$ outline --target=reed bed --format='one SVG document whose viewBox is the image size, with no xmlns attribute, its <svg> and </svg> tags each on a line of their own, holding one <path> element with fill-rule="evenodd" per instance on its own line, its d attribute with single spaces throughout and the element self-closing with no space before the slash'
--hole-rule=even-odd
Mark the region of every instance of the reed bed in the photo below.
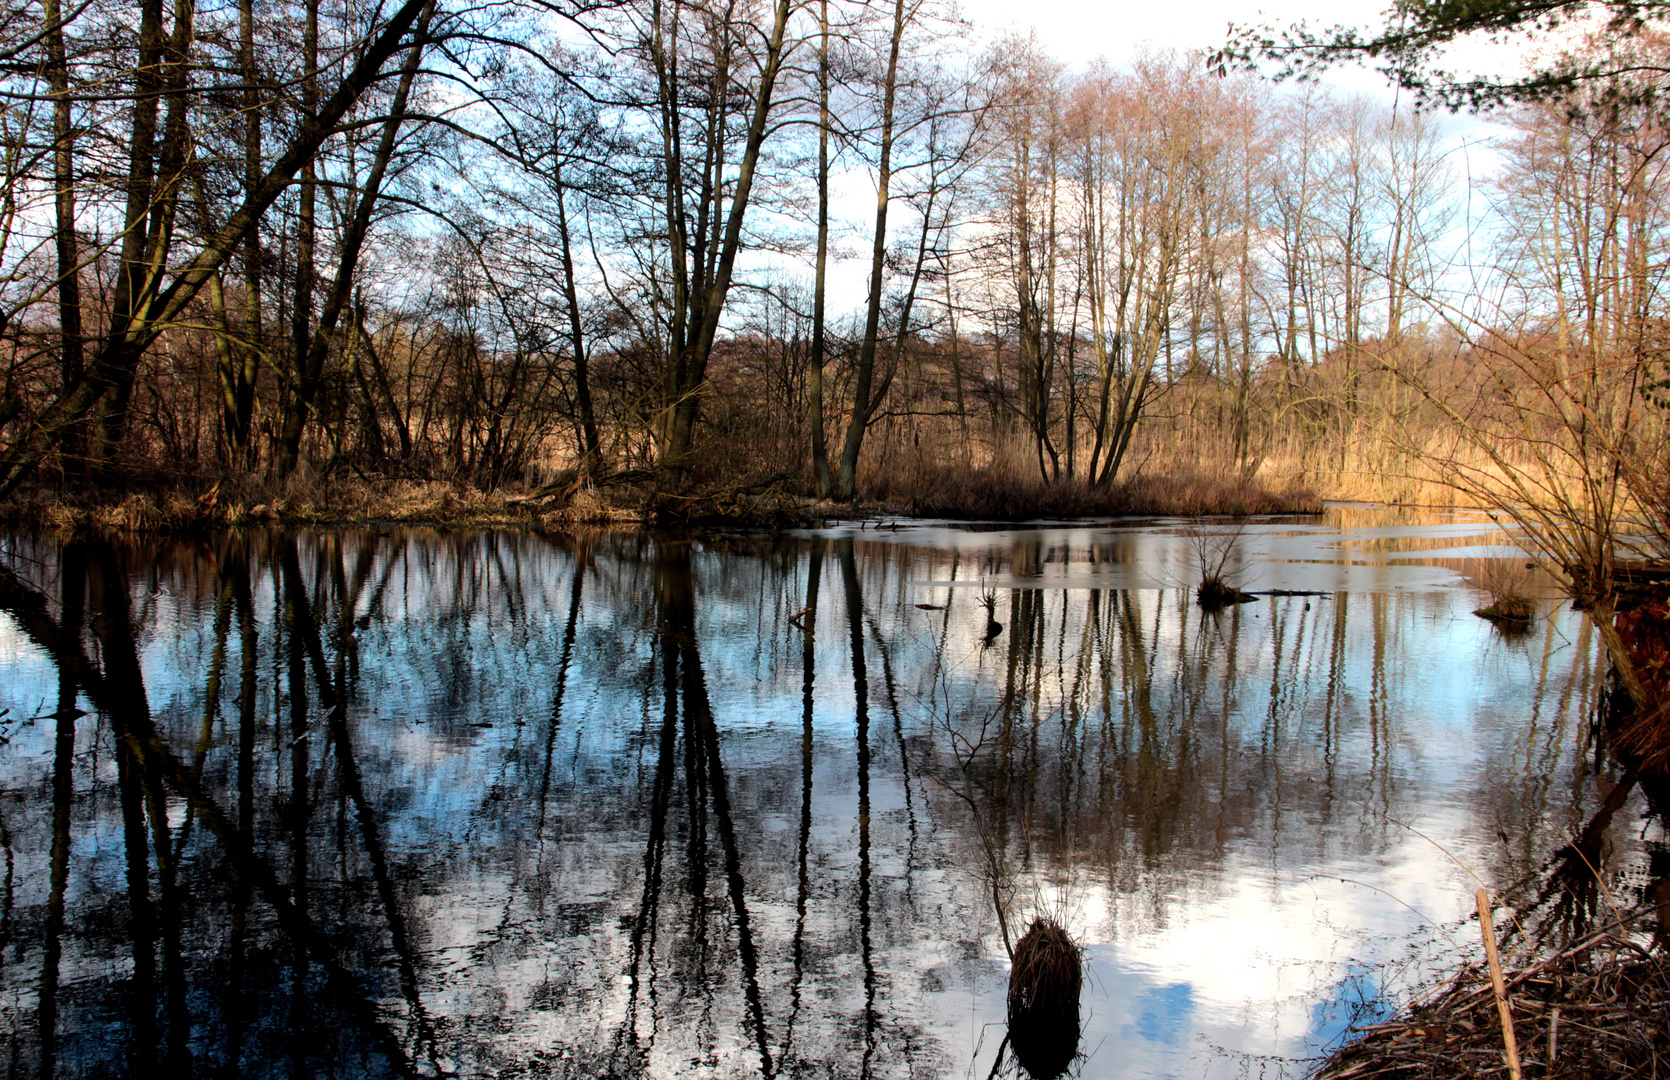
<svg viewBox="0 0 1670 1080">
<path fill-rule="evenodd" d="M 1015 520 L 1117 516 L 1167 516 L 1188 517 L 1214 515 L 1317 514 L 1323 511 L 1323 500 L 1310 488 L 1294 484 L 1278 488 L 1213 473 L 1145 474 L 1102 488 L 1080 479 L 1042 480 L 1036 473 L 998 463 L 983 467 L 956 467 L 920 465 L 875 478 L 875 498 L 916 516 L 969 520 Z"/>
</svg>

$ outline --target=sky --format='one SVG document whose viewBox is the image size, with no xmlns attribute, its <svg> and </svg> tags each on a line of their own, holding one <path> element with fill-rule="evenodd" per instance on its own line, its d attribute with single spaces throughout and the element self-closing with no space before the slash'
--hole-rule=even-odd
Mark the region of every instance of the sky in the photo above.
<svg viewBox="0 0 1670 1080">
<path fill-rule="evenodd" d="M 1392 0 L 1279 0 L 1253 5 L 1241 0 L 1188 0 L 1154 3 L 1115 0 L 960 0 L 960 11 L 983 34 L 999 34 L 1009 29 L 1034 30 L 1053 56 L 1076 68 L 1102 57 L 1119 66 L 1146 48 L 1186 50 L 1215 49 L 1227 39 L 1229 25 L 1283 27 L 1306 21 L 1314 30 L 1342 24 L 1368 28 L 1381 25 Z M 1395 92 L 1378 73 L 1360 67 L 1345 66 L 1331 72 L 1325 81 L 1337 88 L 1391 98 Z M 1513 63 L 1521 49 L 1470 43 L 1451 52 L 1451 62 L 1463 68 Z"/>
<path fill-rule="evenodd" d="M 984 32 L 997 34 L 1009 29 L 1034 30 L 1051 54 L 1073 67 L 1082 67 L 1101 56 L 1117 66 L 1147 48 L 1185 50 L 1215 48 L 1226 40 L 1228 24 L 1284 26 L 1303 19 L 1319 27 L 1343 22 L 1361 25 L 1375 24 L 1384 5 L 1380 0 L 1286 0 L 1258 6 L 1235 0 L 1184 0 L 1180 3 L 1143 3 L 1130 0 L 1028 0 L 1023 4 L 1008 0 L 960 0 L 962 14 Z M 1385 81 L 1371 72 L 1347 71 L 1336 76 L 1346 88 L 1385 91 Z"/>
<path fill-rule="evenodd" d="M 1100 58 L 1118 67 L 1147 50 L 1213 50 L 1227 42 L 1230 25 L 1284 28 L 1303 21 L 1316 30 L 1340 24 L 1369 28 L 1380 26 L 1392 0 L 1276 0 L 1254 5 L 1241 0 L 1173 0 L 1169 3 L 1118 0 L 959 0 L 959 10 L 974 26 L 977 41 L 989 41 L 1009 31 L 1034 32 L 1050 54 L 1077 70 Z M 1407 91 L 1400 94 L 1382 75 L 1365 66 L 1343 65 L 1329 71 L 1321 81 L 1339 94 L 1359 94 L 1394 105 L 1413 104 Z M 1510 71 L 1516 69 L 1525 50 L 1521 46 L 1468 42 L 1453 47 L 1446 55 L 1446 66 L 1460 71 Z M 1488 139 L 1500 130 L 1486 118 L 1446 115 L 1442 125 L 1457 136 L 1472 141 Z"/>
<path fill-rule="evenodd" d="M 1303 20 L 1318 28 L 1342 24 L 1370 27 L 1379 25 L 1389 0 L 1278 0 L 1259 6 L 1240 0 L 1147 0 L 957 0 L 959 15 L 972 25 L 968 39 L 969 55 L 976 55 L 988 44 L 1012 32 L 1035 32 L 1046 53 L 1076 71 L 1100 59 L 1119 69 L 1148 51 L 1212 50 L 1227 42 L 1230 24 L 1284 27 Z M 1453 148 L 1452 174 L 1458 185 L 1484 180 L 1496 169 L 1499 160 L 1489 143 L 1506 130 L 1482 116 L 1439 114 L 1438 123 Z M 1413 96 L 1397 90 L 1380 74 L 1366 67 L 1345 65 L 1329 71 L 1321 81 L 1338 96 L 1362 95 L 1389 108 L 1413 108 Z M 869 269 L 867 251 L 858 249 L 834 259 L 828 284 L 832 311 L 857 311 L 865 301 Z M 864 233 L 874 212 L 873 188 L 857 181 L 839 186 L 834 215 Z M 1486 50 L 1469 51 L 1480 59 L 1490 57 Z"/>
<path fill-rule="evenodd" d="M 1230 25 L 1284 28 L 1303 21 L 1318 30 L 1342 24 L 1370 29 L 1380 26 L 1393 0 L 1270 0 L 1264 4 L 1235 0 L 976 0 L 956 0 L 958 13 L 971 25 L 968 41 L 971 56 L 1009 32 L 1035 33 L 1046 53 L 1076 71 L 1100 59 L 1119 69 L 1148 51 L 1209 51 L 1228 41 Z M 1439 112 L 1434 116 L 1451 149 L 1451 169 L 1460 203 L 1468 201 L 1460 189 L 1489 179 L 1502 162 L 1492 143 L 1510 132 L 1488 116 Z M 1319 81 L 1337 97 L 1362 96 L 1398 111 L 1414 109 L 1414 95 L 1401 91 L 1371 67 L 1347 64 L 1328 70 Z M 1453 71 L 1510 73 L 1519 69 L 1528 50 L 1524 46 L 1466 42 L 1452 47 L 1444 56 L 1444 65 Z M 862 304 L 869 272 L 866 258 L 837 258 L 830 285 L 834 310 L 854 310 Z M 863 226 L 873 212 L 873 196 L 856 183 L 836 214 Z M 1465 230 L 1472 220 L 1462 214 L 1457 227 Z"/>
</svg>

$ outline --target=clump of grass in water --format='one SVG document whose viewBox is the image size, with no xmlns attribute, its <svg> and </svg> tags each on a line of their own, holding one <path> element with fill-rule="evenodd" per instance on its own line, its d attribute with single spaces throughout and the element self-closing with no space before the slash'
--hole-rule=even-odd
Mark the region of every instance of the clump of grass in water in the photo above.
<svg viewBox="0 0 1670 1080">
<path fill-rule="evenodd" d="M 1474 614 L 1481 617 L 1502 622 L 1512 622 L 1529 623 L 1534 613 L 1530 600 L 1519 596 L 1509 596 L 1495 601 L 1486 607 L 1475 610 Z"/>
<path fill-rule="evenodd" d="M 1529 590 L 1529 574 L 1527 565 L 1500 561 L 1488 562 L 1475 582 L 1492 596 L 1490 605 L 1475 610 L 1474 614 L 1507 629 L 1523 629 L 1529 626 L 1535 612 L 1533 602 L 1527 594 Z"/>
<path fill-rule="evenodd" d="M 986 609 L 987 621 L 982 641 L 986 645 L 990 645 L 1003 630 L 1003 625 L 995 619 L 996 595 L 995 590 L 983 590 L 979 604 Z"/>
<path fill-rule="evenodd" d="M 1243 527 L 1239 526 L 1227 532 L 1213 532 L 1197 529 L 1189 531 L 1200 579 L 1196 589 L 1197 604 L 1205 610 L 1216 611 L 1230 605 L 1254 601 L 1257 597 L 1243 591 L 1232 580 L 1229 566 Z"/>
<path fill-rule="evenodd" d="M 1082 985 L 1082 959 L 1080 949 L 1063 927 L 1052 918 L 1036 917 L 1028 930 L 1013 947 L 1008 1000 L 1009 1043 L 1020 1063 L 1035 1080 L 1048 1080 L 1064 1072 L 1077 1054 L 1080 1030 L 1079 997 Z"/>
<path fill-rule="evenodd" d="M 1230 605 L 1254 601 L 1256 597 L 1217 577 L 1202 579 L 1196 590 L 1197 602 L 1202 608 L 1210 611 L 1217 610 Z"/>
</svg>

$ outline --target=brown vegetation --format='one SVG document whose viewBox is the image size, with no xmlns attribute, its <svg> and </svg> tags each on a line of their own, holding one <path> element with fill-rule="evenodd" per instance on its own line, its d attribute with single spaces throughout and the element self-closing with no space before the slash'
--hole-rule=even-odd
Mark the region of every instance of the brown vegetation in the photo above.
<svg viewBox="0 0 1670 1080">
<path fill-rule="evenodd" d="M 636 483 L 610 477 L 549 484 L 533 490 L 508 488 L 484 491 L 466 483 L 429 480 L 366 481 L 340 477 L 314 482 L 213 484 L 200 495 L 174 482 L 124 494 L 93 492 L 78 499 L 47 488 L 27 488 L 0 503 L 0 519 L 54 529 L 89 527 L 112 531 L 171 532 L 266 523 L 418 522 L 475 526 L 494 525 L 553 529 L 600 524 L 678 526 L 719 524 L 758 527 L 800 527 L 826 520 L 902 514 L 963 520 L 1014 520 L 1138 516 L 1186 516 L 1321 513 L 1323 502 L 1306 489 L 1270 492 L 1253 483 L 1196 479 L 1131 481 L 1102 492 L 1080 482 L 1047 483 L 993 469 L 969 473 L 907 474 L 878 485 L 878 498 L 856 503 L 814 501 L 797 494 L 799 479 L 791 475 L 756 484 L 709 484 L 666 492 L 655 487 L 653 470 L 639 475 Z"/>
<path fill-rule="evenodd" d="M 403 481 L 381 484 L 339 480 L 327 485 L 311 486 L 295 482 L 270 490 L 251 485 L 231 492 L 216 484 L 200 496 L 164 489 L 136 492 L 114 500 L 73 500 L 48 492 L 29 490 L 0 503 L 0 518 L 58 530 L 85 528 L 121 532 L 178 532 L 254 525 L 386 522 L 566 529 L 579 526 L 644 524 L 644 513 L 608 503 L 589 488 L 560 501 L 521 498 L 501 492 L 484 492 L 467 485 L 433 481 Z"/>
<path fill-rule="evenodd" d="M 1206 73 L 1178 56 L 1071 74 L 1029 41 L 1006 39 L 966 68 L 937 60 L 951 36 L 926 5 L 774 4 L 746 14 L 693 1 L 574 7 L 613 65 L 527 32 L 487 56 L 452 52 L 493 103 L 458 100 L 423 57 L 479 30 L 446 5 L 402 5 L 390 20 L 361 28 L 313 2 L 278 10 L 256 0 L 211 12 L 148 6 L 138 52 L 110 48 L 106 27 L 122 10 L 97 0 L 45 28 L 17 30 L 8 190 L 32 203 L 0 230 L 0 491 L 64 492 L 114 509 L 142 490 L 155 508 L 100 511 L 109 522 L 174 522 L 215 482 L 233 505 L 354 511 L 357 487 L 441 483 L 566 510 L 571 497 L 666 521 L 745 516 L 789 520 L 794 498 L 831 496 L 957 518 L 1287 512 L 1330 498 L 1524 504 L 1560 484 L 1578 505 L 1614 508 L 1592 481 L 1608 463 L 1649 483 L 1661 434 L 1662 326 L 1644 308 L 1663 233 L 1662 124 L 1626 110 L 1576 123 L 1555 107 L 1521 113 L 1496 202 L 1502 240 L 1487 256 L 1513 286 L 1500 308 L 1459 314 L 1445 303 L 1441 243 L 1458 212 L 1447 151 L 1430 119 Z M 876 214 L 857 227 L 831 223 L 829 186 L 834 169 L 876 177 Z M 829 250 L 870 254 L 862 305 L 830 312 Z M 548 485 L 583 473 L 602 494 L 552 497 Z M 1568 273 L 1573 245 L 1599 252 L 1600 276 Z M 1567 203 L 1559 236 L 1537 231 L 1552 192 Z M 612 486 L 606 479 L 645 469 L 653 480 Z M 449 127 L 430 118 L 444 96 Z M 704 70 L 729 81 L 716 97 Z"/>
<path fill-rule="evenodd" d="M 1225 581 L 1220 577 L 1206 577 L 1196 586 L 1196 600 L 1199 606 L 1207 611 L 1216 611 L 1231 605 L 1255 601 L 1256 597 Z"/>
<path fill-rule="evenodd" d="M 1516 627 L 1527 627 L 1531 621 L 1534 609 L 1528 599 L 1522 596 L 1508 595 L 1497 599 L 1487 606 L 1475 610 L 1474 614 L 1502 625 Z"/>
<path fill-rule="evenodd" d="M 1640 705 L 1624 696 L 1614 696 L 1609 719 L 1614 749 L 1643 773 L 1663 777 L 1670 772 L 1670 593 L 1663 593 L 1616 615 L 1617 633 L 1647 697 Z"/>
<path fill-rule="evenodd" d="M 1296 486 L 1273 490 L 1256 481 L 1206 474 L 1162 475 L 1148 474 L 1103 487 L 1078 478 L 1043 479 L 1021 466 L 999 464 L 970 468 L 949 467 L 918 460 L 873 477 L 873 490 L 881 502 L 906 508 L 917 516 L 965 519 L 1009 520 L 1137 515 L 1174 516 L 1285 514 L 1314 514 L 1322 512 L 1323 500 L 1312 490 Z"/>
<path fill-rule="evenodd" d="M 1026 933 L 1016 942 L 1009 986 L 1010 1017 L 1036 1010 L 1057 1012 L 1077 1008 L 1082 981 L 1082 966 L 1078 947 L 1064 928 L 1050 918 L 1040 916 L 1034 920 Z"/>
<path fill-rule="evenodd" d="M 1515 630 L 1528 628 L 1536 609 L 1528 594 L 1530 577 L 1529 568 L 1524 564 L 1502 560 L 1493 560 L 1485 564 L 1476 582 L 1491 595 L 1491 603 L 1474 611 L 1475 615 L 1490 620 L 1505 629 Z"/>
<path fill-rule="evenodd" d="M 1077 1054 L 1079 1034 L 1079 998 L 1082 985 L 1082 961 L 1079 948 L 1062 926 L 1048 917 L 1039 916 L 1014 946 L 1008 994 L 1009 1045 L 1028 1073 L 1037 1080 L 1046 1080 L 1064 1073 Z"/>
<path fill-rule="evenodd" d="M 1506 983 L 1518 1052 L 1526 1076 L 1592 1080 L 1662 1076 L 1670 1048 L 1670 1031 L 1664 1023 L 1666 1002 L 1670 1002 L 1670 961 L 1663 952 L 1647 952 L 1625 930 L 1616 927 L 1506 974 Z M 1363 1037 L 1334 1053 L 1314 1075 L 1314 1080 L 1449 1080 L 1462 1076 L 1506 1075 L 1503 1032 L 1491 980 L 1482 965 L 1468 964 L 1433 999 L 1413 1009 L 1397 1021 L 1359 1029 Z"/>
</svg>

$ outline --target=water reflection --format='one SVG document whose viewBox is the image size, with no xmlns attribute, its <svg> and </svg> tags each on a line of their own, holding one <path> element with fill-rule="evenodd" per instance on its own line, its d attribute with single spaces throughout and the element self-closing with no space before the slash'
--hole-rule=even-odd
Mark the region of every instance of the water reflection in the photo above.
<svg viewBox="0 0 1670 1080">
<path fill-rule="evenodd" d="M 1378 972 L 1435 937 L 1427 926 L 1465 911 L 1475 871 L 1500 888 L 1531 879 L 1561 844 L 1607 866 L 1616 887 L 1651 888 L 1632 791 L 1598 807 L 1596 763 L 1578 750 L 1594 691 L 1594 648 L 1582 616 L 1557 612 L 1515 641 L 1492 634 L 1457 569 L 1497 540 L 1490 528 L 1363 522 L 1255 524 L 1240 555 L 1250 575 L 1327 578 L 1331 595 L 1268 597 L 1209 616 L 1193 606 L 1181 524 L 966 533 L 934 528 L 698 540 L 382 530 L 240 534 L 157 546 L 12 535 L 0 555 L 0 814 L 7 868 L 0 920 L 0 1015 L 11 1075 L 172 1074 L 985 1075 L 1000 1062 L 1009 928 L 1053 913 L 1088 947 L 1080 1071 L 1088 1077 L 1276 1073 L 1390 1002 Z"/>
</svg>

